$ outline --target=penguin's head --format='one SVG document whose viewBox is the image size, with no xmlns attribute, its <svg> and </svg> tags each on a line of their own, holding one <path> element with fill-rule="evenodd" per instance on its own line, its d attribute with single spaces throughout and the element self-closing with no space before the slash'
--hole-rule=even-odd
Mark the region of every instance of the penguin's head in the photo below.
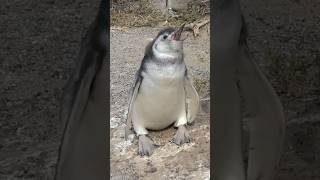
<svg viewBox="0 0 320 180">
<path fill-rule="evenodd" d="M 152 52 L 155 56 L 159 58 L 172 57 L 179 56 L 183 51 L 183 40 L 181 39 L 181 35 L 183 31 L 184 27 L 184 23 L 180 28 L 176 29 L 172 28 L 167 28 L 160 31 L 157 36 L 153 41 L 152 46 Z"/>
</svg>

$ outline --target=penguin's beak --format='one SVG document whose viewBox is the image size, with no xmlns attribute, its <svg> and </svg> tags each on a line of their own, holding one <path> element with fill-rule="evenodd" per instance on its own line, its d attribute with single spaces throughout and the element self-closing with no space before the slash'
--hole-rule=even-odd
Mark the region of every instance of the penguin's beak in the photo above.
<svg viewBox="0 0 320 180">
<path fill-rule="evenodd" d="M 172 36 L 172 40 L 176 40 L 176 41 L 180 40 L 181 35 L 184 29 L 185 24 L 183 24 L 179 29 L 174 32 Z"/>
</svg>

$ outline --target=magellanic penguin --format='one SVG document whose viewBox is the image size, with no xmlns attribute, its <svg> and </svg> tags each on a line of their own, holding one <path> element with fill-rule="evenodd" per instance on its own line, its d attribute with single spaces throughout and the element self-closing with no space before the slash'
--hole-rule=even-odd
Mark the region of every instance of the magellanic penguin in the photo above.
<svg viewBox="0 0 320 180">
<path fill-rule="evenodd" d="M 172 141 L 178 145 L 190 142 L 191 138 L 185 126 L 187 123 L 191 123 L 195 118 L 199 108 L 199 97 L 188 76 L 183 54 L 183 40 L 180 39 L 184 28 L 183 24 L 179 29 L 167 28 L 160 31 L 155 39 L 147 45 L 144 56 L 139 69 L 136 74 L 134 85 L 132 88 L 129 103 L 128 113 L 126 125 L 126 139 L 132 126 L 139 139 L 139 154 L 142 156 L 146 155 L 150 156 L 153 152 L 154 148 L 154 144 L 150 138 L 146 136 L 149 130 L 160 130 L 165 128 L 174 123 L 174 126 L 178 128 L 177 132 Z"/>
</svg>

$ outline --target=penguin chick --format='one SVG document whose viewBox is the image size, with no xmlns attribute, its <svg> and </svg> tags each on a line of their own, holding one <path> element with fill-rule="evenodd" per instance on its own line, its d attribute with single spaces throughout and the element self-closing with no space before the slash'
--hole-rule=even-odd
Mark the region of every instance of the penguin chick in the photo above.
<svg viewBox="0 0 320 180">
<path fill-rule="evenodd" d="M 126 138 L 128 137 L 129 131 L 133 128 L 139 139 L 139 154 L 142 156 L 147 155 L 149 156 L 153 153 L 154 147 L 153 141 L 147 135 L 149 130 L 161 130 L 169 126 L 174 123 L 174 126 L 178 128 L 176 135 L 173 138 L 173 142 L 179 145 L 190 142 L 191 138 L 185 126 L 187 123 L 191 123 L 195 118 L 199 108 L 199 96 L 187 75 L 187 69 L 184 61 L 183 52 L 183 40 L 181 40 L 181 34 L 185 25 L 182 25 L 179 29 L 167 28 L 160 31 L 157 36 L 146 48 L 144 57 L 138 70 L 135 76 L 134 86 L 132 88 L 129 103 L 129 107 L 126 125 Z"/>
</svg>

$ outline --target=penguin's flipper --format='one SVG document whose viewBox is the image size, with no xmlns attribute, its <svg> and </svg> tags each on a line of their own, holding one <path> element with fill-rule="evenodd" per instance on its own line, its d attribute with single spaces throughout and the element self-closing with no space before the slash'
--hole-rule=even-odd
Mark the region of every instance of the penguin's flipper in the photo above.
<svg viewBox="0 0 320 180">
<path fill-rule="evenodd" d="M 200 102 L 199 96 L 196 90 L 192 84 L 191 80 L 186 76 L 185 79 L 185 83 L 186 101 L 187 121 L 188 123 L 192 123 L 196 116 L 198 112 L 199 108 L 199 100 Z"/>
<path fill-rule="evenodd" d="M 134 102 L 138 94 L 139 90 L 142 80 L 141 75 L 140 77 L 137 73 L 135 83 L 131 90 L 131 94 L 130 95 L 128 111 L 126 123 L 125 134 L 125 139 L 127 140 L 131 130 L 132 130 L 132 113 Z"/>
</svg>

